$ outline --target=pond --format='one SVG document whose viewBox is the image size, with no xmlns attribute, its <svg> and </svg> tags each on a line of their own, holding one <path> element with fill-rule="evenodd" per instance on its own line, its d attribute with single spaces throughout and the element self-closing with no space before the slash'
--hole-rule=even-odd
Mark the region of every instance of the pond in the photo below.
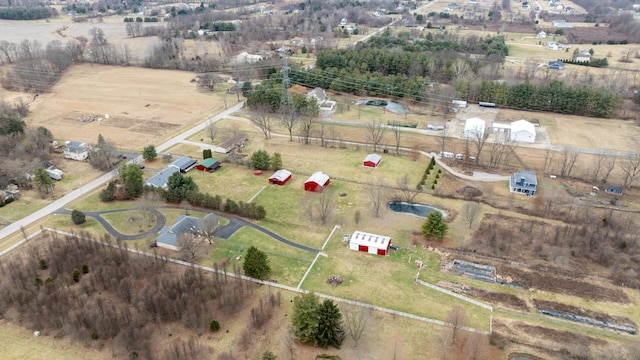
<svg viewBox="0 0 640 360">
<path fill-rule="evenodd" d="M 370 106 L 384 107 L 388 110 L 395 113 L 400 114 L 404 114 L 408 112 L 407 108 L 403 105 L 399 103 L 391 101 L 379 99 L 361 99 L 356 101 L 356 104 L 362 104 Z"/>
<path fill-rule="evenodd" d="M 415 204 L 404 202 L 393 201 L 388 203 L 387 202 L 387 207 L 390 211 L 401 213 L 405 213 L 416 216 L 426 218 L 429 213 L 435 211 L 440 211 L 444 217 L 448 216 L 446 212 L 440 209 L 433 207 L 421 204 Z"/>
</svg>

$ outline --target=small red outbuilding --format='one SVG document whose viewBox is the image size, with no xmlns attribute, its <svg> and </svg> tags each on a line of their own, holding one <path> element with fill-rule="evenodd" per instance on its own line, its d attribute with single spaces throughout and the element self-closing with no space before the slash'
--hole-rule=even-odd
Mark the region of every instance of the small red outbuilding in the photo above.
<svg viewBox="0 0 640 360">
<path fill-rule="evenodd" d="M 280 185 L 281 186 L 285 184 L 291 179 L 292 175 L 290 171 L 282 169 L 281 169 L 277 171 L 270 177 L 269 178 L 269 183 L 274 184 Z"/>
<path fill-rule="evenodd" d="M 305 191 L 316 192 L 322 192 L 330 183 L 330 179 L 328 175 L 322 172 L 316 172 L 309 177 L 305 182 L 304 187 Z"/>
<path fill-rule="evenodd" d="M 373 168 L 377 168 L 379 165 L 382 159 L 380 155 L 376 154 L 368 154 L 363 161 L 363 166 Z"/>
</svg>

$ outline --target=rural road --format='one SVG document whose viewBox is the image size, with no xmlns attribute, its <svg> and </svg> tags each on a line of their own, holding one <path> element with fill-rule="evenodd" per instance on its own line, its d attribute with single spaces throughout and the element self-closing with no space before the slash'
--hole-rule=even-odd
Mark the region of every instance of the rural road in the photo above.
<svg viewBox="0 0 640 360">
<path fill-rule="evenodd" d="M 41 209 L 19 220 L 14 222 L 0 230 L 0 240 L 29 225 L 52 213 L 58 209 L 77 199 L 99 187 L 109 181 L 117 175 L 117 171 L 113 170 L 88 183 L 58 199 Z M 244 102 L 240 102 L 234 106 L 170 139 L 161 145 L 156 146 L 157 152 L 163 152 L 175 145 L 185 140 L 189 137 L 203 130 L 211 123 L 216 122 L 237 111 L 243 107 Z M 135 163 L 140 161 L 141 156 L 129 160 Z"/>
</svg>

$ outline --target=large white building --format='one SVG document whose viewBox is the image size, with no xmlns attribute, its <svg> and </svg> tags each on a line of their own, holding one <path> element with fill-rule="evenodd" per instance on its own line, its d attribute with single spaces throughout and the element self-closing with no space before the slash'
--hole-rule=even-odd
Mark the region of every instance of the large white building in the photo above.
<svg viewBox="0 0 640 360">
<path fill-rule="evenodd" d="M 468 138 L 477 139 L 484 137 L 485 128 L 486 124 L 485 121 L 479 118 L 470 118 L 466 120 L 464 129 L 463 133 L 464 137 Z"/>
<path fill-rule="evenodd" d="M 357 251 L 386 256 L 388 254 L 391 243 L 391 238 L 387 236 L 378 235 L 359 231 L 355 231 L 351 236 L 349 242 L 349 249 Z"/>
<path fill-rule="evenodd" d="M 511 125 L 510 139 L 513 141 L 523 142 L 530 143 L 534 143 L 536 136 L 535 125 L 525 120 L 517 120 L 519 121 L 512 122 Z"/>
</svg>

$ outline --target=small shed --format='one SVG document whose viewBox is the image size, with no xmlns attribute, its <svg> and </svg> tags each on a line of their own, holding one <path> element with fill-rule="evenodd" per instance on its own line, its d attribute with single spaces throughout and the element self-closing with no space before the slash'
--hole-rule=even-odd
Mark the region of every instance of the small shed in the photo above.
<svg viewBox="0 0 640 360">
<path fill-rule="evenodd" d="M 511 130 L 510 139 L 513 141 L 523 142 L 530 143 L 534 143 L 536 138 L 536 132 L 534 124 L 531 123 L 526 120 L 519 120 L 511 123 Z"/>
<path fill-rule="evenodd" d="M 391 243 L 391 237 L 358 231 L 355 231 L 351 236 L 349 242 L 349 249 L 357 251 L 380 255 L 384 256 L 388 255 L 389 250 Z"/>
<path fill-rule="evenodd" d="M 509 123 L 493 122 L 491 126 L 491 128 L 492 132 L 497 133 L 508 133 L 511 129 L 511 124 Z"/>
<path fill-rule="evenodd" d="M 623 191 L 623 188 L 619 186 L 615 186 L 609 185 L 605 190 L 606 193 L 611 194 L 618 195 L 622 195 Z"/>
<path fill-rule="evenodd" d="M 305 181 L 304 188 L 305 191 L 314 192 L 322 192 L 330 183 L 330 177 L 326 174 L 322 172 L 315 172 Z"/>
<path fill-rule="evenodd" d="M 180 172 L 185 173 L 189 171 L 194 168 L 197 164 L 196 160 L 189 157 L 181 157 L 174 161 L 171 165 L 176 167 L 178 168 Z"/>
<path fill-rule="evenodd" d="M 220 168 L 221 167 L 221 163 L 215 159 L 213 158 L 207 158 L 200 162 L 196 167 L 198 170 L 202 171 L 213 172 Z"/>
<path fill-rule="evenodd" d="M 363 165 L 364 167 L 377 168 L 379 165 L 382 159 L 380 155 L 376 154 L 368 154 L 363 161 Z"/>
<path fill-rule="evenodd" d="M 268 180 L 270 184 L 280 185 L 281 186 L 286 184 L 292 177 L 292 173 L 289 171 L 284 169 L 280 169 L 275 172 L 272 176 L 270 176 Z"/>
<path fill-rule="evenodd" d="M 443 122 L 429 122 L 427 125 L 427 130 L 431 130 L 435 131 L 444 130 L 445 128 L 445 123 Z"/>
</svg>

